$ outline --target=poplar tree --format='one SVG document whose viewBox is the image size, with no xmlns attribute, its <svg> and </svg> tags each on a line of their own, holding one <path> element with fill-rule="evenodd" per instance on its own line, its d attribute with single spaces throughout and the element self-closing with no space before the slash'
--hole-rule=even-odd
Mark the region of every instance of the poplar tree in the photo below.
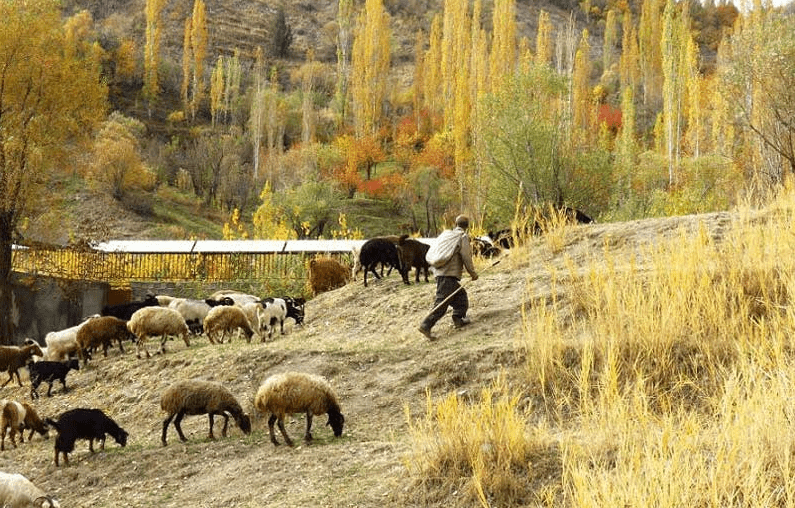
<svg viewBox="0 0 795 508">
<path fill-rule="evenodd" d="M 355 38 L 353 43 L 352 60 L 351 87 L 355 130 L 358 137 L 375 135 L 380 124 L 382 113 L 382 104 L 386 96 L 388 73 L 391 61 L 390 48 L 391 31 L 389 27 L 389 16 L 380 0 L 366 0 L 364 10 L 359 16 Z"/>
<path fill-rule="evenodd" d="M 187 116 L 189 109 L 189 92 L 192 73 L 192 59 L 191 42 L 190 38 L 191 34 L 191 17 L 186 17 L 184 26 L 183 39 L 182 75 L 182 80 L 180 92 L 184 112 Z"/>
<path fill-rule="evenodd" d="M 608 72 L 611 68 L 615 61 L 615 53 L 618 40 L 618 18 L 614 9 L 610 9 L 607 14 L 605 22 L 605 27 L 603 37 L 603 50 L 602 55 L 603 73 Z"/>
<path fill-rule="evenodd" d="M 619 67 L 620 85 L 621 89 L 628 87 L 632 88 L 633 94 L 638 91 L 641 79 L 640 70 L 640 65 L 639 48 L 637 30 L 633 22 L 631 13 L 628 9 L 624 14 L 622 25 L 623 30 L 622 41 L 622 50 L 619 62 Z"/>
<path fill-rule="evenodd" d="M 419 132 L 421 128 L 421 113 L 423 108 L 424 102 L 425 72 L 424 49 L 424 35 L 421 29 L 417 33 L 415 38 L 414 55 L 414 73 L 412 83 L 412 111 L 414 115 L 415 125 L 416 132 Z"/>
<path fill-rule="evenodd" d="M 314 53 L 312 49 L 307 50 L 306 62 L 304 66 L 304 71 L 302 75 L 302 141 L 305 146 L 308 146 L 314 138 L 314 130 L 315 126 L 313 104 L 312 98 L 313 90 Z"/>
<path fill-rule="evenodd" d="M 676 182 L 677 171 L 680 163 L 681 149 L 679 141 L 682 135 L 683 125 L 683 98 L 686 92 L 686 75 L 687 69 L 685 65 L 686 51 L 690 25 L 688 5 L 685 1 L 682 5 L 682 9 L 680 13 L 674 0 L 667 0 L 664 16 L 663 27 L 663 36 L 660 42 L 663 62 L 663 125 L 665 154 L 668 160 L 668 173 L 669 185 L 673 186 Z"/>
<path fill-rule="evenodd" d="M 205 92 L 204 71 L 204 61 L 207 52 L 208 38 L 206 19 L 206 9 L 203 0 L 195 0 L 193 8 L 193 13 L 191 23 L 191 46 L 193 58 L 193 75 L 190 105 L 192 119 L 194 118 Z"/>
<path fill-rule="evenodd" d="M 223 58 L 223 77 L 220 110 L 223 114 L 225 123 L 230 124 L 235 121 L 233 114 L 237 111 L 240 93 L 242 71 L 239 56 L 239 49 L 235 48 L 232 56 Z"/>
<path fill-rule="evenodd" d="M 425 103 L 431 113 L 438 113 L 442 107 L 441 87 L 442 73 L 441 63 L 442 29 L 442 19 L 440 15 L 436 14 L 431 23 L 431 27 L 429 35 L 429 49 L 426 51 L 424 60 L 425 70 L 424 69 L 425 82 L 424 93 Z"/>
<path fill-rule="evenodd" d="M 149 103 L 150 109 L 149 113 L 151 114 L 151 103 L 155 101 L 160 92 L 159 73 L 159 53 L 162 34 L 161 21 L 161 15 L 167 0 L 147 0 L 145 7 L 146 24 L 144 58 L 144 77 L 143 94 L 145 98 Z"/>
<path fill-rule="evenodd" d="M 536 63 L 542 65 L 550 65 L 553 52 L 552 39 L 552 25 L 549 13 L 544 10 L 539 11 L 538 28 L 536 38 Z"/>
<path fill-rule="evenodd" d="M 263 51 L 261 47 L 257 47 L 255 51 L 254 67 L 253 72 L 253 93 L 249 121 L 249 131 L 253 147 L 253 177 L 255 180 L 259 178 L 259 173 L 261 150 L 262 133 L 264 126 L 264 100 L 265 76 Z"/>
<path fill-rule="evenodd" d="M 347 115 L 348 92 L 349 80 L 349 54 L 351 45 L 352 33 L 352 26 L 353 4 L 353 0 L 339 0 L 338 4 L 337 21 L 338 28 L 337 39 L 337 81 L 335 93 L 338 110 L 339 124 L 342 125 L 346 121 Z"/>
<path fill-rule="evenodd" d="M 224 72 L 224 58 L 221 54 L 217 60 L 211 76 L 210 95 L 210 105 L 212 124 L 215 127 L 218 115 L 222 113 L 224 108 L 224 85 L 225 81 Z"/>
<path fill-rule="evenodd" d="M 590 58 L 590 45 L 588 41 L 589 34 L 587 29 L 584 29 L 575 54 L 572 81 L 572 103 L 573 139 L 582 139 L 589 132 L 593 119 L 593 111 L 591 95 L 590 78 L 592 66 Z"/>
<path fill-rule="evenodd" d="M 510 74 L 515 70 L 516 62 L 516 25 L 515 0 L 495 0 L 494 4 L 490 72 L 492 83 L 492 90 L 496 90 L 504 77 Z"/>
<path fill-rule="evenodd" d="M 641 71 L 643 95 L 643 103 L 652 108 L 659 108 L 662 92 L 662 59 L 661 52 L 662 26 L 661 5 L 666 0 L 643 0 L 638 33 L 639 59 Z"/>
</svg>

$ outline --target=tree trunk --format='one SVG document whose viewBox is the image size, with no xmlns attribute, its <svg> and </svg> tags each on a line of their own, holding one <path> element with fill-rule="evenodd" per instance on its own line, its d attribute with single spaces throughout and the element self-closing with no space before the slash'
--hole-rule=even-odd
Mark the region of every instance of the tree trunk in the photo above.
<svg viewBox="0 0 795 508">
<path fill-rule="evenodd" d="M 14 327 L 12 319 L 12 285 L 11 281 L 12 269 L 12 246 L 13 224 L 10 216 L 10 212 L 5 212 L 0 215 L 0 344 L 13 344 L 13 338 Z"/>
</svg>

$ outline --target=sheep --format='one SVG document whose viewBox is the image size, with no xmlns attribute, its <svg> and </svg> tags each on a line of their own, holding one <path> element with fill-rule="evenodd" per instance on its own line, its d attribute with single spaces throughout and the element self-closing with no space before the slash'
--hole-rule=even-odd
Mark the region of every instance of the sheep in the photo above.
<svg viewBox="0 0 795 508">
<path fill-rule="evenodd" d="M 224 416 L 224 423 L 221 436 L 226 437 L 229 417 L 230 413 L 241 430 L 246 435 L 251 434 L 251 423 L 250 416 L 244 412 L 238 402 L 229 390 L 219 383 L 195 379 L 176 381 L 166 389 L 161 396 L 160 405 L 162 410 L 169 414 L 163 422 L 161 441 L 163 446 L 168 446 L 166 437 L 169 424 L 174 418 L 174 426 L 182 442 L 188 441 L 181 430 L 181 422 L 184 416 L 208 414 L 209 420 L 209 439 L 214 440 L 213 429 L 214 415 Z"/>
<path fill-rule="evenodd" d="M 4 445 L 7 432 L 10 428 L 9 437 L 15 449 L 17 446 L 15 438 L 18 432 L 20 435 L 20 442 L 24 442 L 24 433 L 25 425 L 24 421 L 26 411 L 24 406 L 18 402 L 10 400 L 3 400 L 0 410 L 0 450 L 6 450 Z"/>
<path fill-rule="evenodd" d="M 309 285 L 314 295 L 344 286 L 348 281 L 350 277 L 350 272 L 337 260 L 330 258 L 316 258 L 309 261 Z"/>
<path fill-rule="evenodd" d="M 114 340 L 118 341 L 119 348 L 122 354 L 124 354 L 123 341 L 129 339 L 134 340 L 135 336 L 131 333 L 127 327 L 128 322 L 113 316 L 104 316 L 91 320 L 79 329 L 76 335 L 76 339 L 78 346 L 77 352 L 80 359 L 87 365 L 90 351 L 102 345 L 104 356 L 107 357 L 108 348 Z"/>
<path fill-rule="evenodd" d="M 415 282 L 419 284 L 420 278 L 420 271 L 422 270 L 424 274 L 424 281 L 428 282 L 430 266 L 426 260 L 426 254 L 431 246 L 405 235 L 400 237 L 399 243 L 401 258 L 401 264 L 404 269 L 404 282 L 407 281 L 409 272 L 412 267 L 416 268 L 415 278 Z"/>
<path fill-rule="evenodd" d="M 159 306 L 160 304 L 159 300 L 153 295 L 148 295 L 143 301 L 136 301 L 114 305 L 107 305 L 102 308 L 101 313 L 102 316 L 113 316 L 128 322 L 131 317 L 137 310 L 150 306 Z"/>
<path fill-rule="evenodd" d="M 33 343 L 20 346 L 0 346 L 0 370 L 4 370 L 9 374 L 9 378 L 0 386 L 4 387 L 13 380 L 15 374 L 20 387 L 23 387 L 18 370 L 18 369 L 26 365 L 33 355 L 44 356 L 38 344 Z"/>
<path fill-rule="evenodd" d="M 284 425 L 285 415 L 300 412 L 306 412 L 307 422 L 305 440 L 308 444 L 312 439 L 311 428 L 313 415 L 328 413 L 327 425 L 331 426 L 336 437 L 342 434 L 344 418 L 340 411 L 340 406 L 336 395 L 325 378 L 316 375 L 297 372 L 289 372 L 270 376 L 259 388 L 255 396 L 254 406 L 261 414 L 270 414 L 268 422 L 271 441 L 274 445 L 278 445 L 274 431 L 274 424 L 278 419 L 278 425 L 282 435 L 289 446 L 293 446 L 293 442 L 287 434 Z"/>
<path fill-rule="evenodd" d="M 31 399 L 39 398 L 38 389 L 39 385 L 43 382 L 48 382 L 47 396 L 51 396 L 51 392 L 52 386 L 57 379 L 61 381 L 64 393 L 68 390 L 65 381 L 67 375 L 70 370 L 79 370 L 79 363 L 77 359 L 71 359 L 65 362 L 45 361 L 33 362 L 29 362 L 27 366 L 31 385 Z"/>
<path fill-rule="evenodd" d="M 155 295 L 154 299 L 157 299 L 159 306 L 166 307 L 170 306 L 172 302 L 175 302 L 185 300 L 185 298 L 179 297 L 175 297 L 167 295 Z"/>
<path fill-rule="evenodd" d="M 203 322 L 211 308 L 220 305 L 230 306 L 235 304 L 234 300 L 226 295 L 217 299 L 210 298 L 203 300 L 185 299 L 175 300 L 168 306 L 178 311 L 182 316 L 191 331 L 196 334 L 202 333 L 203 329 Z"/>
<path fill-rule="evenodd" d="M 0 505 L 4 508 L 60 508 L 60 503 L 34 484 L 27 478 L 21 474 L 15 473 L 0 472 Z"/>
<path fill-rule="evenodd" d="M 120 446 L 125 447 L 129 434 L 112 419 L 99 409 L 87 408 L 75 408 L 62 413 L 57 421 L 47 417 L 45 422 L 57 430 L 58 434 L 55 441 L 55 465 L 59 467 L 59 455 L 63 454 L 65 464 L 69 466 L 68 454 L 72 452 L 77 439 L 85 439 L 89 441 L 89 451 L 94 454 L 93 441 L 98 439 L 104 451 L 106 434 L 110 434 Z"/>
<path fill-rule="evenodd" d="M 234 305 L 241 306 L 246 303 L 252 302 L 261 300 L 260 298 L 254 295 L 243 293 L 239 291 L 229 290 L 223 290 L 215 292 L 211 295 L 209 299 L 216 300 L 220 300 L 225 297 L 232 299 L 234 303 Z"/>
<path fill-rule="evenodd" d="M 251 338 L 255 333 L 244 311 L 239 306 L 219 306 L 211 308 L 203 322 L 205 333 L 211 343 L 223 343 L 227 333 L 241 329 L 246 336 L 247 342 L 251 343 Z M 220 334 L 220 340 L 216 341 Z"/>
<path fill-rule="evenodd" d="M 140 351 L 143 346 L 147 358 L 151 358 L 145 343 L 149 337 L 160 336 L 161 352 L 165 354 L 165 343 L 169 335 L 181 336 L 187 347 L 190 346 L 189 338 L 190 332 L 185 321 L 177 311 L 171 308 L 150 306 L 142 308 L 135 312 L 127 323 L 128 329 L 137 337 L 136 346 L 137 358 L 141 358 Z"/>
<path fill-rule="evenodd" d="M 367 275 L 370 271 L 377 279 L 381 278 L 375 269 L 376 265 L 381 264 L 396 268 L 401 272 L 401 265 L 396 244 L 388 240 L 381 238 L 374 238 L 367 241 L 362 245 L 360 253 L 360 262 L 364 270 L 364 286 L 367 287 Z"/>
<path fill-rule="evenodd" d="M 58 331 L 49 332 L 45 336 L 45 342 L 47 349 L 47 354 L 44 359 L 52 361 L 65 361 L 70 355 L 77 354 L 78 348 L 76 338 L 77 332 L 90 321 L 95 318 L 99 317 L 99 315 L 93 315 L 86 318 L 80 323 L 74 326 Z"/>
<path fill-rule="evenodd" d="M 267 329 L 268 339 L 272 339 L 275 324 L 278 322 L 280 326 L 280 334 L 284 336 L 284 322 L 287 317 L 287 302 L 282 298 L 267 298 L 262 301 L 262 308 L 258 310 L 258 320 L 260 329 Z"/>
</svg>

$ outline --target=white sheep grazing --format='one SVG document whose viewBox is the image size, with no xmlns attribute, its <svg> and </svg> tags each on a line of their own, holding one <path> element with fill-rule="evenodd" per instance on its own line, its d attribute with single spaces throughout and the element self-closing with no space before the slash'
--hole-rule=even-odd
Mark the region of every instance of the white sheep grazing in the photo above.
<svg viewBox="0 0 795 508">
<path fill-rule="evenodd" d="M 180 301 L 181 300 L 185 300 L 185 298 L 169 296 L 170 295 L 155 295 L 155 299 L 157 299 L 159 306 L 166 307 L 170 306 L 174 302 Z"/>
<path fill-rule="evenodd" d="M 16 449 L 16 437 L 18 432 L 20 436 L 20 442 L 24 442 L 24 436 L 26 408 L 18 402 L 4 399 L 0 403 L 0 450 L 5 450 L 4 444 L 7 432 L 11 442 Z"/>
<path fill-rule="evenodd" d="M 249 344 L 255 332 L 244 311 L 239 306 L 230 306 L 222 305 L 214 307 L 210 310 L 205 318 L 203 323 L 204 331 L 211 343 L 223 343 L 227 333 L 229 332 L 233 333 L 239 329 L 243 331 Z"/>
<path fill-rule="evenodd" d="M 187 348 L 190 346 L 189 338 L 190 332 L 187 325 L 181 315 L 175 310 L 167 307 L 149 306 L 140 309 L 133 314 L 127 324 L 128 329 L 137 337 L 136 346 L 137 358 L 141 358 L 140 351 L 143 346 L 147 358 L 151 358 L 145 343 L 151 337 L 160 337 L 161 352 L 165 354 L 165 343 L 169 336 L 181 336 Z"/>
<path fill-rule="evenodd" d="M 260 330 L 267 330 L 268 339 L 272 339 L 273 334 L 273 330 L 277 322 L 279 323 L 280 333 L 284 336 L 284 322 L 287 316 L 287 306 L 286 301 L 282 298 L 267 298 L 262 301 L 261 309 L 257 309 L 258 321 Z"/>
<path fill-rule="evenodd" d="M 44 359 L 52 361 L 64 361 L 68 359 L 70 355 L 76 355 L 78 350 L 78 346 L 76 338 L 78 332 L 88 321 L 100 315 L 92 315 L 77 325 L 58 331 L 54 331 L 50 332 L 45 335 L 45 342 L 47 350 L 47 354 Z"/>
<path fill-rule="evenodd" d="M 204 300 L 190 299 L 182 299 L 173 301 L 169 306 L 179 312 L 185 320 L 192 332 L 198 334 L 202 333 L 203 329 L 203 322 L 211 308 L 221 305 L 234 305 L 234 300 L 228 297 L 222 297 L 216 300 L 209 298 Z"/>
<path fill-rule="evenodd" d="M 208 414 L 209 420 L 209 439 L 214 440 L 213 429 L 213 419 L 215 415 L 224 416 L 224 424 L 221 435 L 226 438 L 229 417 L 228 413 L 232 415 L 239 428 L 247 435 L 251 433 L 251 421 L 249 415 L 244 413 L 239 403 L 229 390 L 219 383 L 215 382 L 196 379 L 190 379 L 175 382 L 162 393 L 160 404 L 162 410 L 167 412 L 168 416 L 163 423 L 161 441 L 164 447 L 168 444 L 166 438 L 168 425 L 175 416 L 174 425 L 180 438 L 183 442 L 187 440 L 184 435 L 181 428 L 181 422 L 184 416 Z"/>
<path fill-rule="evenodd" d="M 59 502 L 48 495 L 24 476 L 20 474 L 16 474 L 0 472 L 0 505 L 4 508 L 60 508 Z"/>
<path fill-rule="evenodd" d="M 252 327 L 257 326 L 255 332 L 263 338 L 267 329 L 262 327 L 260 321 L 259 317 L 260 309 L 264 309 L 260 302 L 248 302 L 240 307 L 243 311 Z"/>
<path fill-rule="evenodd" d="M 305 440 L 308 444 L 312 440 L 311 429 L 313 415 L 328 414 L 327 425 L 331 426 L 336 437 L 342 434 L 344 418 L 340 411 L 340 406 L 336 395 L 326 379 L 320 376 L 297 372 L 289 372 L 270 376 L 259 388 L 255 396 L 254 405 L 259 412 L 265 415 L 270 414 L 268 421 L 270 437 L 274 445 L 278 445 L 274 431 L 274 424 L 278 419 L 278 425 L 282 435 L 289 446 L 293 446 L 293 442 L 287 434 L 284 425 L 285 415 L 302 412 L 306 413 L 307 421 Z"/>
<path fill-rule="evenodd" d="M 222 290 L 216 292 L 211 295 L 209 299 L 220 300 L 225 297 L 231 298 L 235 305 L 241 306 L 246 303 L 258 301 L 261 299 L 254 295 L 243 293 L 238 291 L 228 290 Z"/>
</svg>

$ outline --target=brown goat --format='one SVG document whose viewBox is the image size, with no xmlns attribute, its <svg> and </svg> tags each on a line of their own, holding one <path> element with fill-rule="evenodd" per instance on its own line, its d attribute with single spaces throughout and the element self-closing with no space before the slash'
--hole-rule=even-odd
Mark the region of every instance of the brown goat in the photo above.
<svg viewBox="0 0 795 508">
<path fill-rule="evenodd" d="M 9 378 L 0 387 L 5 387 L 11 381 L 15 374 L 20 387 L 23 387 L 18 371 L 18 369 L 26 365 L 33 355 L 43 356 L 43 353 L 38 344 L 27 344 L 23 346 L 0 346 L 0 370 L 4 370 L 9 373 Z"/>
</svg>

